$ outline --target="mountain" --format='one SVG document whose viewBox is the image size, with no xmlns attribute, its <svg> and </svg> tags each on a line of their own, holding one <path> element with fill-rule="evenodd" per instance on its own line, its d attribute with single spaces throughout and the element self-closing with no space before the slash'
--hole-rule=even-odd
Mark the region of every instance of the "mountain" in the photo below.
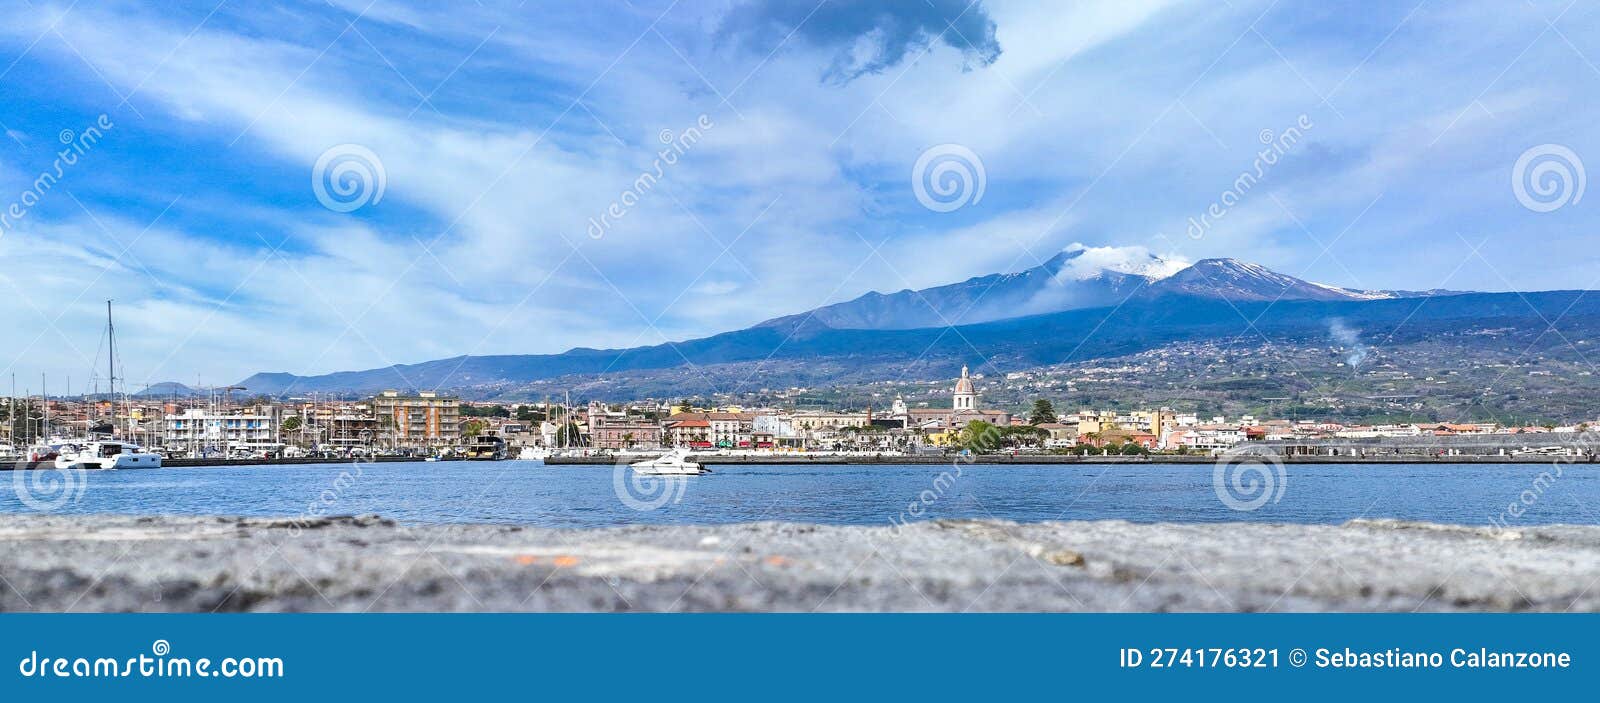
<svg viewBox="0 0 1600 703">
<path fill-rule="evenodd" d="M 836 329 L 910 329 L 979 323 L 1029 315 L 1117 305 L 1131 299 L 1151 300 L 1171 296 L 1216 299 L 1234 302 L 1288 300 L 1378 300 L 1450 293 L 1446 291 L 1366 291 L 1310 282 L 1275 272 L 1259 265 L 1226 258 L 1205 259 L 1187 267 L 1139 250 L 1072 246 L 1038 266 L 1016 273 L 987 275 L 948 285 L 889 293 L 870 292 L 856 299 L 762 322 L 759 326 L 780 327 L 817 324 Z"/>
<path fill-rule="evenodd" d="M 1394 291 L 1375 291 L 1352 289 L 1310 282 L 1275 272 L 1259 265 L 1226 258 L 1214 258 L 1201 260 L 1171 276 L 1154 283 L 1144 294 L 1148 297 L 1175 295 L 1220 299 L 1234 302 L 1286 300 L 1374 300 L 1415 297 L 1420 294 Z"/>
<path fill-rule="evenodd" d="M 946 375 L 980 357 L 1010 370 L 1139 352 L 1165 344 L 1263 334 L 1271 330 L 1293 339 L 1328 342 L 1331 324 L 1357 329 L 1389 324 L 1386 341 L 1395 342 L 1442 319 L 1457 327 L 1492 323 L 1512 327 L 1538 322 L 1527 301 L 1568 301 L 1575 306 L 1565 319 L 1600 313 L 1600 298 L 1585 299 L 1581 293 L 1488 294 L 1357 290 L 1309 282 L 1233 259 L 1206 259 L 1184 268 L 1149 255 L 1114 260 L 1107 269 L 1105 251 L 1078 247 L 1063 252 L 1040 266 L 1019 273 L 990 275 L 925 290 L 877 294 L 705 338 L 630 349 L 574 349 L 560 354 L 471 356 L 306 377 L 281 372 L 257 374 L 238 383 L 253 392 L 278 396 L 318 392 L 368 394 L 385 389 L 445 389 L 478 397 L 527 395 L 579 385 L 614 398 L 650 393 L 666 395 L 719 391 L 718 381 L 771 387 L 810 386 L 901 378 L 909 374 Z M 1543 314 L 1559 317 L 1565 313 L 1555 302 Z M 707 374 L 701 367 L 718 367 L 718 374 Z"/>
<path fill-rule="evenodd" d="M 1016 273 L 987 275 L 952 284 L 917 290 L 907 289 L 892 293 L 870 292 L 855 299 L 763 322 L 758 327 L 787 327 L 804 322 L 820 324 L 835 329 L 912 329 L 976 323 L 1035 314 L 1113 305 L 1182 266 L 1148 253 L 1073 245 L 1038 266 Z M 1120 260 L 1109 262 L 1103 260 L 1113 251 Z"/>
<path fill-rule="evenodd" d="M 180 383 L 168 381 L 153 384 L 133 394 L 134 397 L 150 398 L 173 397 L 187 397 L 200 395 L 204 393 Z"/>
<path fill-rule="evenodd" d="M 1333 333 L 1339 326 L 1380 345 L 1401 345 L 1451 336 L 1457 344 L 1504 345 L 1495 330 L 1546 330 L 1545 319 L 1560 319 L 1567 339 L 1600 338 L 1600 296 L 1574 291 L 1537 293 L 1464 294 L 1420 299 L 1246 301 L 1238 304 L 1213 298 L 1141 300 L 1118 306 L 1069 311 L 961 326 L 954 329 L 868 330 L 817 328 L 804 335 L 791 335 L 781 328 L 757 327 L 683 342 L 619 350 L 575 350 L 561 354 L 466 357 L 323 376 L 262 375 L 241 383 L 256 392 L 269 394 L 319 392 L 371 393 L 386 388 L 448 389 L 471 397 L 532 397 L 558 388 L 588 386 L 596 396 L 619 399 L 646 395 L 679 395 L 906 378 L 940 378 L 952 375 L 962 364 L 989 361 L 994 370 L 1010 371 L 1142 352 L 1178 342 L 1252 340 L 1267 336 L 1281 343 L 1332 346 L 1349 345 Z"/>
</svg>

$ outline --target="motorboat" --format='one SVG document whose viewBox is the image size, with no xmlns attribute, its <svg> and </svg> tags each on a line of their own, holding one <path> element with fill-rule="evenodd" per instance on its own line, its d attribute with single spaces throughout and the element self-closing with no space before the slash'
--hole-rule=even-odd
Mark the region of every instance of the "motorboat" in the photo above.
<svg viewBox="0 0 1600 703">
<path fill-rule="evenodd" d="M 473 438 L 466 450 L 466 460 L 497 461 L 507 459 L 506 444 L 500 437 L 492 435 L 480 435 Z"/>
<path fill-rule="evenodd" d="M 64 449 L 70 445 L 70 440 L 54 437 L 35 444 L 22 453 L 16 461 L 16 468 L 24 469 L 51 468 Z"/>
<path fill-rule="evenodd" d="M 161 454 L 146 451 L 134 444 L 110 440 L 95 440 L 61 446 L 54 461 L 55 469 L 147 469 L 160 468 L 162 464 Z"/>
<path fill-rule="evenodd" d="M 518 452 L 517 461 L 541 466 L 545 464 L 546 459 L 549 455 L 548 450 L 537 447 L 524 447 Z"/>
<path fill-rule="evenodd" d="M 710 472 L 701 465 L 691 460 L 686 449 L 679 449 L 656 458 L 633 463 L 629 465 L 635 473 L 642 475 L 698 475 Z"/>
</svg>

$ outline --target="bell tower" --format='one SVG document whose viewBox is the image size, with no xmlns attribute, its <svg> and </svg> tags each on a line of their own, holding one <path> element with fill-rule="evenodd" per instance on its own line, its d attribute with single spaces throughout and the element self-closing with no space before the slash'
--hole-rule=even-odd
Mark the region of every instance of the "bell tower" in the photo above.
<svg viewBox="0 0 1600 703">
<path fill-rule="evenodd" d="M 976 404 L 977 397 L 967 366 L 963 365 L 960 378 L 956 382 L 953 395 L 953 410 L 957 412 L 974 411 L 978 408 Z"/>
</svg>

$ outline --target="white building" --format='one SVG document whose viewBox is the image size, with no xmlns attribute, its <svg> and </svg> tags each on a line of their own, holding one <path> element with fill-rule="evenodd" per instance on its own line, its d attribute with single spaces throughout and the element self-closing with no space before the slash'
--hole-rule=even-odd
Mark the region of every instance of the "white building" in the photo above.
<svg viewBox="0 0 1600 703">
<path fill-rule="evenodd" d="M 239 450 L 252 452 L 277 450 L 282 446 L 278 441 L 278 418 L 271 414 L 214 414 L 204 409 L 188 409 L 180 414 L 167 414 L 164 419 L 163 445 L 167 450 L 195 455 L 218 453 L 225 455 Z"/>
<path fill-rule="evenodd" d="M 1175 435 L 1168 438 L 1169 443 L 1175 438 L 1176 444 L 1195 451 L 1210 452 L 1220 452 L 1246 441 L 1244 429 L 1222 425 L 1201 425 L 1195 427 L 1177 431 Z"/>
</svg>

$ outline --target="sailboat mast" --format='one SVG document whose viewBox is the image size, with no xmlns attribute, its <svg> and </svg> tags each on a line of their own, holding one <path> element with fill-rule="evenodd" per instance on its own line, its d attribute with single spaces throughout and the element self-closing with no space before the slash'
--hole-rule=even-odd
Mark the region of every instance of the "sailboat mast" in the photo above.
<svg viewBox="0 0 1600 703">
<path fill-rule="evenodd" d="M 115 364 L 115 347 L 114 326 L 112 318 L 112 300 L 108 299 L 106 303 L 107 311 L 108 359 L 108 387 L 111 415 L 111 437 L 115 440 L 116 432 Z"/>
<path fill-rule="evenodd" d="M 115 392 L 115 369 L 114 365 L 115 353 L 115 349 L 114 326 L 112 316 L 112 301 L 107 299 L 108 360 L 108 377 L 110 385 L 109 392 L 113 400 L 113 410 L 114 412 Z"/>
</svg>

